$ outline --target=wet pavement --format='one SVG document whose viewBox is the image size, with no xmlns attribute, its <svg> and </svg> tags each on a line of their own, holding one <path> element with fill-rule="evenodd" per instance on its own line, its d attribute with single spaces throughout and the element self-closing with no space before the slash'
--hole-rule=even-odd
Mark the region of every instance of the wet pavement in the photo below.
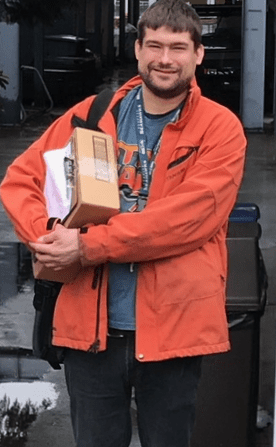
<svg viewBox="0 0 276 447">
<path fill-rule="evenodd" d="M 270 131 L 262 134 L 248 133 L 249 143 L 245 174 L 238 201 L 243 202 L 254 202 L 259 206 L 261 214 L 260 222 L 262 229 L 260 243 L 269 279 L 268 300 L 264 315 L 261 319 L 260 355 L 259 403 L 269 414 L 273 414 L 274 402 L 274 376 L 276 283 L 275 276 L 276 252 L 276 239 L 275 226 L 276 222 L 275 205 L 276 155 L 276 138 Z M 28 256 L 14 234 L 10 223 L 0 206 L 0 317 L 0 349 L 7 348 L 15 350 L 18 348 L 31 349 L 32 326 L 34 313 L 32 303 L 33 294 L 32 289 L 33 283 Z M 26 447 L 43 447 L 56 445 L 70 447 L 74 446 L 69 414 L 69 402 L 64 381 L 63 371 L 54 371 L 43 361 L 43 366 L 39 374 L 43 381 L 53 383 L 58 393 L 58 399 L 55 407 L 40 414 L 36 421 L 29 427 Z M 0 128 L 0 180 L 2 179 L 7 167 L 15 157 L 24 151 L 62 111 L 55 109 L 49 114 L 25 123 L 23 127 L 11 128 Z M 136 69 L 123 66 L 115 72 L 108 74 L 99 89 L 109 86 L 115 90 Z M 272 447 L 273 427 L 271 425 L 261 431 L 257 431 L 255 447 Z M 137 432 L 136 413 L 134 403 L 132 410 L 134 432 L 131 447 L 140 447 Z M 22 375 L 22 366 L 18 360 L 19 354 L 13 351 L 17 360 L 12 367 L 20 380 L 26 380 Z M 2 366 L 8 362 L 0 355 L 0 375 Z M 7 380 L 2 373 L 0 381 Z"/>
</svg>

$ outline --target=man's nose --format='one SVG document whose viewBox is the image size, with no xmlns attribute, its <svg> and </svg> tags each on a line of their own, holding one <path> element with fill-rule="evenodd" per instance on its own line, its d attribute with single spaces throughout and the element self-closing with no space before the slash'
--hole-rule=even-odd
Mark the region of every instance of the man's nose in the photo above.
<svg viewBox="0 0 276 447">
<path fill-rule="evenodd" d="M 163 47 L 160 56 L 160 62 L 165 65 L 173 63 L 172 62 L 170 49 L 167 47 Z"/>
</svg>

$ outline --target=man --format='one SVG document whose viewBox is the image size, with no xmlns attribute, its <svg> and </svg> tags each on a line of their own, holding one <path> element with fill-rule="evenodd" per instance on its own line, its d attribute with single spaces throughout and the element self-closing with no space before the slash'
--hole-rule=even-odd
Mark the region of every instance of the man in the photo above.
<svg viewBox="0 0 276 447">
<path fill-rule="evenodd" d="M 99 124 L 100 130 L 113 136 L 117 153 L 122 213 L 110 219 L 106 225 L 87 225 L 86 232 L 57 225 L 54 231 L 46 233 L 47 208 L 50 198 L 43 195 L 47 188 L 47 155 L 65 146 L 72 132 L 71 119 L 74 113 L 85 120 L 91 101 L 91 97 L 77 105 L 52 125 L 48 131 L 10 166 L 1 188 L 2 200 L 20 238 L 35 252 L 38 259 L 48 267 L 58 270 L 80 259 L 83 268 L 74 282 L 63 286 L 58 299 L 54 320 L 53 344 L 65 347 L 65 372 L 71 403 L 72 424 L 78 447 L 128 447 L 131 439 L 130 401 L 134 386 L 140 439 L 142 447 L 188 447 L 194 420 L 196 391 L 200 375 L 201 355 L 228 351 L 230 346 L 225 311 L 225 286 L 227 269 L 226 236 L 228 217 L 235 202 L 243 171 L 246 142 L 241 124 L 229 110 L 201 96 L 194 75 L 205 54 L 201 42 L 201 24 L 196 12 L 182 0 L 159 0 L 144 13 L 139 23 L 139 35 L 135 47 L 139 74 L 118 90 Z M 117 120 L 114 115 L 119 106 Z"/>
</svg>

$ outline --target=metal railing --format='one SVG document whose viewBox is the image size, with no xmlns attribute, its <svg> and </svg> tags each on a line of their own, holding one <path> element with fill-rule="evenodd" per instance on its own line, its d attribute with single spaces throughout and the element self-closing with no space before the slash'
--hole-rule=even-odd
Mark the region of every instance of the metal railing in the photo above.
<svg viewBox="0 0 276 447">
<path fill-rule="evenodd" d="M 38 77 L 44 90 L 47 97 L 49 101 L 49 107 L 44 110 L 44 113 L 48 113 L 49 112 L 53 109 L 54 103 L 49 91 L 47 87 L 43 78 L 40 73 L 35 67 L 26 65 L 22 65 L 20 68 L 22 69 L 20 70 L 30 70 L 34 72 Z M 27 116 L 27 113 L 21 101 L 21 107 L 23 115 L 22 122 L 24 122 Z"/>
</svg>

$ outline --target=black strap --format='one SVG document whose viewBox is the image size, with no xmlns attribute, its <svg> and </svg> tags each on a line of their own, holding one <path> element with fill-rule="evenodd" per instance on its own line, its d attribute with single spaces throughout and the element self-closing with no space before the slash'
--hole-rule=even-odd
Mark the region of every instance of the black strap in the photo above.
<svg viewBox="0 0 276 447">
<path fill-rule="evenodd" d="M 99 93 L 96 97 L 92 103 L 89 111 L 87 117 L 86 121 L 74 115 L 71 122 L 74 127 L 78 127 L 85 128 L 93 130 L 98 130 L 98 123 L 101 118 L 106 110 L 114 94 L 113 91 L 108 88 L 106 88 Z"/>
<path fill-rule="evenodd" d="M 51 218 L 49 218 L 47 224 L 46 229 L 49 231 L 53 229 L 56 224 L 61 223 L 61 219 L 53 217 Z"/>
</svg>

